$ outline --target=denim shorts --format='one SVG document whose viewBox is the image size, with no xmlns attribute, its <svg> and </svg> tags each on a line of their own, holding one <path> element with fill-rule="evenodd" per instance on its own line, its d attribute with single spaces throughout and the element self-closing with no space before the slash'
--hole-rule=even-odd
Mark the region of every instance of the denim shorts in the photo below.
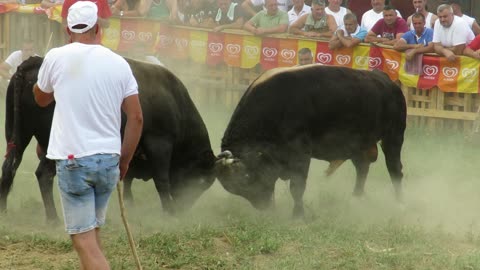
<svg viewBox="0 0 480 270">
<path fill-rule="evenodd" d="M 119 155 L 115 154 L 98 154 L 69 160 L 56 160 L 56 168 L 66 230 L 67 234 L 77 234 L 89 231 L 95 228 L 102 226 L 105 222 L 107 207 L 110 196 L 116 185 L 119 180 L 120 175 L 119 166 Z"/>
</svg>

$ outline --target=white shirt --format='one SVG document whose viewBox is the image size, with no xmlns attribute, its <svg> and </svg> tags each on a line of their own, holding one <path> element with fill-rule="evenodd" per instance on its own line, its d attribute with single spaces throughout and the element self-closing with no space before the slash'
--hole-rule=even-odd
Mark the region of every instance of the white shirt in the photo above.
<svg viewBox="0 0 480 270">
<path fill-rule="evenodd" d="M 459 17 L 463 19 L 466 21 L 470 28 L 474 27 L 473 26 L 474 21 L 475 23 L 475 19 L 471 17 L 464 14 L 461 15 L 463 16 Z"/>
<path fill-rule="evenodd" d="M 344 17 L 347 13 L 347 9 L 344 7 L 340 7 L 340 9 L 338 12 L 334 12 L 327 7 L 326 6 L 325 11 L 326 13 L 331 15 L 334 16 L 337 25 L 337 29 L 338 28 L 344 25 L 343 19 Z"/>
<path fill-rule="evenodd" d="M 441 25 L 439 19 L 435 23 L 433 37 L 433 41 L 431 42 L 437 43 L 441 43 L 445 47 L 450 47 L 462 44 L 468 45 L 475 37 L 474 33 L 472 31 L 468 26 L 467 22 L 459 17 L 454 15 L 454 19 L 450 27 L 446 28 Z"/>
<path fill-rule="evenodd" d="M 53 93 L 56 103 L 53 118 L 47 155 L 48 159 L 67 159 L 68 155 L 72 154 L 76 157 L 82 157 L 102 153 L 120 154 L 121 146 L 120 128 L 121 124 L 121 104 L 125 98 L 138 93 L 138 85 L 127 62 L 120 56 L 100 45 L 93 45 L 78 43 L 72 43 L 61 47 L 52 49 L 46 55 L 38 75 L 38 87 L 47 93 Z"/>
<path fill-rule="evenodd" d="M 383 18 L 383 11 L 377 13 L 372 9 L 363 14 L 361 22 L 361 26 L 367 30 L 368 31 L 370 31 L 377 21 Z M 401 17 L 400 11 L 396 10 L 398 18 L 399 17 Z"/>
<path fill-rule="evenodd" d="M 292 4 L 291 0 L 277 0 L 278 5 L 278 9 L 286 12 L 288 11 L 288 7 L 292 5 Z M 265 4 L 265 1 L 263 0 L 250 0 L 254 7 L 255 6 L 260 6 Z"/>
<path fill-rule="evenodd" d="M 293 6 L 288 12 L 289 21 L 289 25 L 290 25 L 294 22 L 300 17 L 305 14 L 311 13 L 311 7 L 305 4 L 304 3 L 302 10 L 297 14 Z"/>
</svg>

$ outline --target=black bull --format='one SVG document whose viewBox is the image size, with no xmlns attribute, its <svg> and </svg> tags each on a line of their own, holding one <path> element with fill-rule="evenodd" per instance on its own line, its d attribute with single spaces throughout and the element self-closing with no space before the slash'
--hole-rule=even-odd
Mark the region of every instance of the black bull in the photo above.
<svg viewBox="0 0 480 270">
<path fill-rule="evenodd" d="M 132 199 L 131 186 L 133 178 L 147 180 L 153 178 L 164 209 L 170 213 L 190 207 L 203 192 L 210 187 L 214 180 L 213 169 L 216 161 L 212 151 L 207 130 L 201 117 L 189 96 L 186 88 L 177 77 L 163 67 L 127 59 L 139 86 L 139 95 L 144 117 L 144 125 L 140 142 L 124 182 L 125 187 L 124 192 L 126 199 Z M 38 71 L 43 60 L 39 57 L 33 57 L 22 63 L 7 88 L 5 132 L 7 144 L 7 151 L 2 168 L 2 176 L 0 180 L 0 211 L 6 211 L 8 193 L 12 185 L 16 170 L 21 163 L 23 154 L 32 137 L 35 137 L 41 149 L 47 149 L 54 107 L 54 103 L 43 109 L 35 103 L 32 92 L 33 85 L 37 80 Z M 46 158 L 44 153 L 39 153 L 40 161 L 35 173 L 38 180 L 48 220 L 58 220 L 52 194 L 53 180 L 56 173 L 54 162 Z M 125 120 L 122 116 L 122 127 Z"/>
<path fill-rule="evenodd" d="M 294 202 L 294 215 L 303 216 L 303 197 L 311 158 L 329 161 L 330 167 L 327 173 L 332 173 L 344 160 L 351 159 L 356 169 L 357 174 L 354 195 L 362 195 L 370 163 L 377 159 L 377 142 L 381 141 L 381 145 L 386 159 L 386 164 L 398 198 L 400 200 L 402 175 L 401 152 L 406 124 L 406 107 L 405 100 L 400 88 L 383 73 L 378 71 L 362 71 L 345 68 L 311 65 L 304 67 L 272 70 L 263 74 L 252 83 L 240 101 L 229 123 L 222 140 L 223 168 L 219 168 L 217 178 L 226 190 L 248 199 L 257 209 L 266 208 L 272 205 L 275 183 L 278 178 L 290 180 L 290 189 Z"/>
</svg>

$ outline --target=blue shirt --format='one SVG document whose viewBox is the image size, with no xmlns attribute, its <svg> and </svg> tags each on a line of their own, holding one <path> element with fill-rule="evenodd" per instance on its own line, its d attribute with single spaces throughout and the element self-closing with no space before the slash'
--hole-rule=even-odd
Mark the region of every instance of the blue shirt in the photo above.
<svg viewBox="0 0 480 270">
<path fill-rule="evenodd" d="M 427 28 L 425 28 L 425 29 L 421 36 L 417 38 L 415 30 L 411 30 L 405 33 L 402 37 L 407 43 L 408 44 L 424 44 L 424 46 L 427 46 L 433 39 L 433 29 Z"/>
</svg>

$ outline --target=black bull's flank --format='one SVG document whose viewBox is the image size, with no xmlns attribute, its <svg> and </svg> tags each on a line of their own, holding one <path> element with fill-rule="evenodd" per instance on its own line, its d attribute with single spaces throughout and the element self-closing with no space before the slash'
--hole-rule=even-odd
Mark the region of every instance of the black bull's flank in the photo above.
<svg viewBox="0 0 480 270">
<path fill-rule="evenodd" d="M 303 197 L 311 158 L 329 161 L 331 165 L 326 174 L 331 174 L 344 160 L 351 159 L 356 169 L 357 174 L 354 195 L 362 195 L 370 163 L 377 159 L 377 142 L 381 141 L 381 146 L 385 155 L 387 167 L 396 192 L 397 198 L 401 198 L 402 163 L 400 158 L 406 124 L 406 103 L 400 88 L 383 73 L 378 71 L 362 71 L 345 68 L 311 65 L 304 67 L 274 69 L 263 74 L 252 83 L 240 101 L 229 123 L 222 140 L 222 166 L 218 168 L 217 177 L 227 191 L 244 197 L 256 208 L 262 209 L 272 206 L 275 183 L 278 178 L 290 180 L 290 189 L 294 202 L 293 215 L 303 216 Z"/>
<path fill-rule="evenodd" d="M 163 67 L 127 59 L 139 86 L 139 95 L 144 117 L 144 125 L 140 142 L 124 182 L 125 187 L 124 191 L 126 199 L 132 199 L 131 186 L 133 178 L 147 180 L 153 178 L 164 209 L 169 212 L 189 208 L 204 191 L 209 188 L 215 179 L 213 172 L 215 160 L 211 147 L 207 130 L 201 117 L 189 96 L 186 88 L 176 76 Z M 39 57 L 32 57 L 23 63 L 18 69 L 8 87 L 6 101 L 6 110 L 5 133 L 8 146 L 2 169 L 2 176 L 0 180 L 0 211 L 5 211 L 7 199 L 16 171 L 21 162 L 24 151 L 32 138 L 36 137 L 40 149 L 47 149 L 54 108 L 54 104 L 42 109 L 35 103 L 31 89 L 37 80 L 37 75 L 43 59 Z M 38 151 L 40 162 L 35 173 L 38 180 L 48 220 L 58 220 L 52 194 L 53 180 L 56 173 L 54 162 L 46 158 L 44 152 Z M 126 122 L 122 117 L 122 128 Z"/>
</svg>

